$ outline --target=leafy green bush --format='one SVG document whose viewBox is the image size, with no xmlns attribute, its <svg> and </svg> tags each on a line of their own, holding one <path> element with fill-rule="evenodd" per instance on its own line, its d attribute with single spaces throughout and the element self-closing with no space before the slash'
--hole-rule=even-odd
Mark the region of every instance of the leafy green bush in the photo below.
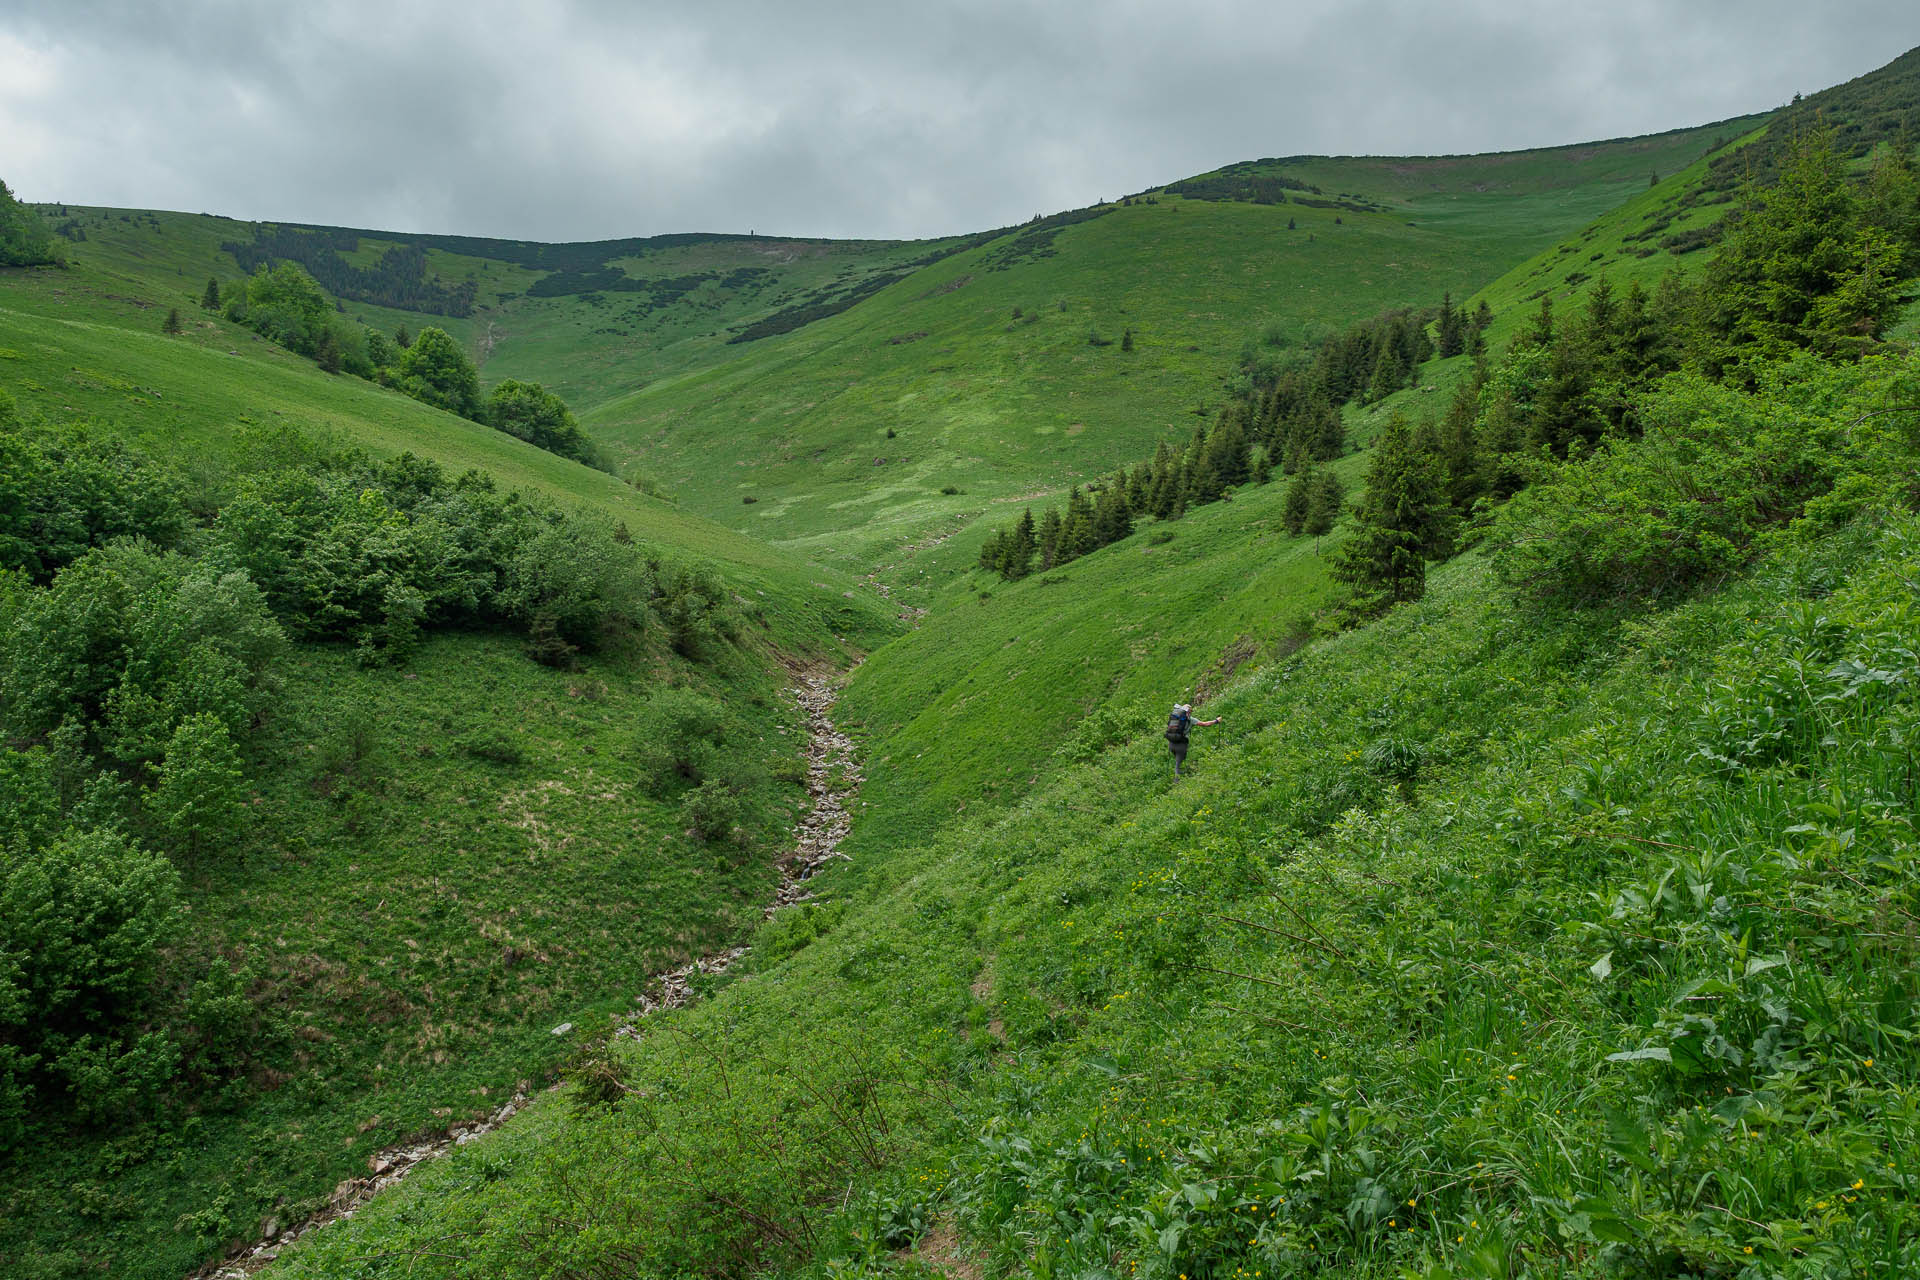
<svg viewBox="0 0 1920 1280">
<path fill-rule="evenodd" d="M 18 1136 L 17 1126 L 34 1092 L 66 1091 L 82 1118 L 107 1119 L 154 1097 L 177 1063 L 177 1050 L 160 1032 L 141 1033 L 133 1016 L 143 1005 L 161 946 L 177 927 L 178 874 L 165 859 L 147 853 L 116 830 L 67 832 L 40 849 L 15 843 L 0 879 L 0 1145 Z"/>
<path fill-rule="evenodd" d="M 484 419 L 492 426 L 547 451 L 608 471 L 612 469 L 592 440 L 578 425 L 565 402 L 540 384 L 509 379 L 497 385 L 488 396 L 484 408 Z"/>
<path fill-rule="evenodd" d="M 456 340 L 439 327 L 427 326 L 398 355 L 392 367 L 392 380 L 395 388 L 417 400 L 465 417 L 480 420 L 483 412 L 477 372 L 471 360 Z"/>
<path fill-rule="evenodd" d="M 621 633 L 643 629 L 648 616 L 647 604 L 655 586 L 645 566 L 630 548 L 618 543 L 610 527 L 577 521 L 552 522 L 525 543 L 508 565 L 501 596 L 508 613 L 524 621 L 537 642 L 533 655 L 550 665 L 564 665 L 576 650 L 597 648 Z"/>
<path fill-rule="evenodd" d="M 519 739 L 505 729 L 493 728 L 465 735 L 456 742 L 455 746 L 466 755 L 492 763 L 518 767 L 526 761 L 525 749 Z"/>
<path fill-rule="evenodd" d="M 740 792 L 731 782 L 719 777 L 708 777 L 684 796 L 680 808 L 681 819 L 692 836 L 705 843 L 728 843 L 744 847 L 751 842 L 745 824 L 750 810 Z"/>
<path fill-rule="evenodd" d="M 9 420 L 0 412 L 0 570 L 18 569 L 42 585 L 88 550 L 118 538 L 140 536 L 162 547 L 179 546 L 191 523 L 178 495 L 181 483 L 168 467 L 158 466 L 109 435 L 77 427 L 58 429 L 32 427 Z"/>
<path fill-rule="evenodd" d="M 1686 373 L 1673 377 L 1643 405 L 1644 439 L 1605 441 L 1592 456 L 1539 470 L 1534 483 L 1500 512 L 1493 537 L 1496 564 L 1504 583 L 1525 600 L 1573 604 L 1670 597 L 1724 577 L 1742 566 L 1847 472 L 1876 464 L 1855 419 L 1882 407 L 1874 389 L 1842 396 L 1841 371 L 1808 357 L 1755 369 L 1759 389 L 1748 393 Z M 1894 368 L 1876 360 L 1874 367 L 1890 374 Z"/>
<path fill-rule="evenodd" d="M 689 784 L 697 786 L 714 776 L 725 760 L 724 752 L 733 729 L 733 719 L 716 700 L 690 689 L 671 687 L 656 690 L 649 699 L 638 739 L 643 770 L 658 794 Z"/>
</svg>

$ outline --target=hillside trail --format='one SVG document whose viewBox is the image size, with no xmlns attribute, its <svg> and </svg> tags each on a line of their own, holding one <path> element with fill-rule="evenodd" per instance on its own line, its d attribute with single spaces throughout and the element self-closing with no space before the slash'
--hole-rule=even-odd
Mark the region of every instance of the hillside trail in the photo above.
<svg viewBox="0 0 1920 1280">
<path fill-rule="evenodd" d="M 780 882 L 762 917 L 812 898 L 806 883 L 830 862 L 847 856 L 838 849 L 852 822 L 846 804 L 861 782 L 850 739 L 837 728 L 829 714 L 845 681 L 859 665 L 857 661 L 843 672 L 817 665 L 787 664 L 794 682 L 789 691 L 807 716 L 806 770 L 807 812 L 792 831 L 793 845 L 777 860 Z M 266 1267 L 295 1239 L 351 1216 L 414 1169 L 498 1128 L 531 1102 L 531 1083 L 522 1080 L 508 1101 L 488 1115 L 452 1125 L 442 1133 L 387 1147 L 368 1156 L 367 1175 L 344 1180 L 333 1190 L 325 1206 L 299 1222 L 283 1227 L 276 1217 L 264 1220 L 257 1238 L 230 1249 L 222 1258 L 190 1272 L 186 1280 L 243 1280 Z M 724 974 L 750 951 L 746 946 L 715 950 L 676 968 L 653 975 L 634 999 L 635 1011 L 615 1025 L 614 1036 L 637 1040 L 645 1018 L 662 1010 L 682 1007 L 692 1000 L 699 976 Z M 565 1034 L 572 1025 L 563 1023 L 554 1034 Z"/>
</svg>

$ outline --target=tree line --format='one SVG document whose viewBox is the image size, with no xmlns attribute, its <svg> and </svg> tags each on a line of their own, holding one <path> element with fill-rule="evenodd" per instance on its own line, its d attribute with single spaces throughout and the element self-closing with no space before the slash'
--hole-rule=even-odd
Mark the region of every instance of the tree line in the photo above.
<svg viewBox="0 0 1920 1280">
<path fill-rule="evenodd" d="M 418 242 L 391 246 L 371 265 L 355 266 L 342 255 L 358 250 L 361 237 L 357 232 L 280 226 L 256 226 L 252 241 L 226 241 L 220 246 L 248 273 L 282 264 L 297 263 L 332 294 L 345 299 L 411 311 L 463 318 L 472 314 L 478 286 L 471 278 L 451 285 L 427 270 L 427 248 Z"/>
<path fill-rule="evenodd" d="M 45 221 L 35 210 L 19 202 L 4 182 L 0 180 L 0 267 L 17 266 L 56 265 L 60 260 Z"/>
<path fill-rule="evenodd" d="M 1282 368 L 1255 368 L 1210 427 L 1199 426 L 1181 449 L 1162 440 L 1153 459 L 1069 494 L 1063 507 L 1050 508 L 1036 521 L 1030 509 L 984 542 L 978 565 L 1009 580 L 1050 569 L 1129 535 L 1138 518 L 1178 519 L 1190 508 L 1218 501 L 1242 484 L 1267 484 L 1275 465 L 1298 478 L 1285 499 L 1283 522 L 1290 533 L 1322 534 L 1331 528 L 1344 493 L 1337 477 L 1318 465 L 1343 456 L 1347 445 L 1342 407 L 1349 402 L 1376 399 L 1410 384 L 1421 362 L 1431 357 L 1436 347 L 1425 326 L 1437 316 L 1449 344 L 1462 350 L 1483 340 L 1492 313 L 1484 306 L 1472 316 L 1454 309 L 1449 295 L 1437 311 L 1392 310 L 1356 323 L 1323 341 L 1310 357 Z"/>
<path fill-rule="evenodd" d="M 1773 422 L 1729 434 L 1723 423 L 1755 414 L 1754 394 L 1771 388 L 1783 402 L 1816 376 L 1796 362 L 1849 363 L 1878 352 L 1920 258 L 1920 190 L 1910 149 L 1889 150 L 1857 184 L 1828 132 L 1812 129 L 1782 143 L 1779 176 L 1770 188 L 1747 190 L 1742 210 L 1703 273 L 1670 272 L 1650 294 L 1635 281 L 1622 293 L 1600 279 L 1575 315 L 1558 316 L 1549 295 L 1496 365 L 1481 357 L 1439 418 L 1416 425 L 1397 416 L 1377 441 L 1351 535 L 1337 554 L 1333 573 L 1351 592 L 1347 611 L 1358 617 L 1423 594 L 1427 563 L 1451 554 L 1463 526 L 1527 491 L 1497 522 L 1497 565 L 1512 583 L 1541 600 L 1667 594 L 1739 566 L 1764 529 L 1794 519 L 1834 478 L 1838 461 L 1810 449 L 1807 434 Z M 1672 474 L 1662 482 L 1644 464 L 1661 456 Z"/>
</svg>

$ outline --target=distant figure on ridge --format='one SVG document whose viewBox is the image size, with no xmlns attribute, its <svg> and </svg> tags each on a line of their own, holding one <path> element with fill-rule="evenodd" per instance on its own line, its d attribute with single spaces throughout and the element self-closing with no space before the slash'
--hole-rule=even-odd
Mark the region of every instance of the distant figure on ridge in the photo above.
<svg viewBox="0 0 1920 1280">
<path fill-rule="evenodd" d="M 1176 777 L 1180 776 L 1181 768 L 1188 751 L 1190 729 L 1194 727 L 1209 727 L 1220 723 L 1220 718 L 1203 721 L 1193 720 L 1191 706 L 1183 703 L 1173 707 L 1164 733 L 1174 760 L 1174 772 Z"/>
</svg>

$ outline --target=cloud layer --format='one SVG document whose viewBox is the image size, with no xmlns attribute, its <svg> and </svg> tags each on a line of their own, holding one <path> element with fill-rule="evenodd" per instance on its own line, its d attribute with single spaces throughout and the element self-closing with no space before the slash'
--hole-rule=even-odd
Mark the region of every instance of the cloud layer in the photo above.
<svg viewBox="0 0 1920 1280">
<path fill-rule="evenodd" d="M 1375 0 L 1087 0 L 917 0 L 913 3 L 711 0 L 699 6 L 613 0 L 332 2 L 17 0 L 0 13 L 0 175 L 25 198 L 204 211 L 247 217 L 548 240 L 587 239 L 693 230 L 911 238 L 982 229 L 1156 185 L 1239 159 L 1285 153 L 1424 154 L 1508 149 L 1659 131 L 1761 110 L 1871 70 L 1920 41 L 1920 11 L 1908 0 L 1855 0 L 1815 7 L 1796 0 L 1622 0 L 1568 14 L 1472 0 L 1436 7 Z"/>
</svg>

